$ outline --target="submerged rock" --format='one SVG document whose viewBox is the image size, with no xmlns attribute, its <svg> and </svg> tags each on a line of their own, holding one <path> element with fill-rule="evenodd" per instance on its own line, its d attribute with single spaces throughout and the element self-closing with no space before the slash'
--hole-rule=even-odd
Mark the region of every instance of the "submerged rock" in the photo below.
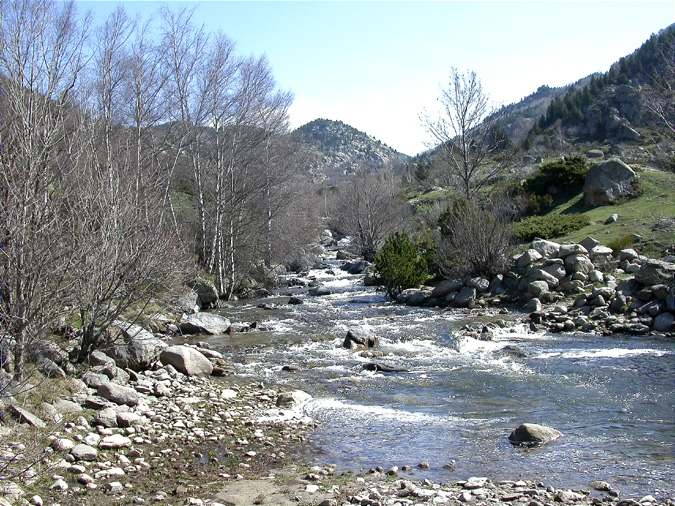
<svg viewBox="0 0 675 506">
<path fill-rule="evenodd" d="M 361 328 L 354 328 L 348 330 L 343 343 L 343 347 L 347 349 L 354 349 L 359 347 L 370 348 L 376 347 L 379 343 L 379 338 L 371 333 L 369 330 Z"/>
<path fill-rule="evenodd" d="M 555 440 L 561 436 L 560 432 L 553 428 L 537 424 L 527 423 L 523 423 L 511 432 L 509 436 L 509 440 L 512 444 L 530 446 L 545 444 Z"/>
<path fill-rule="evenodd" d="M 363 369 L 376 372 L 408 372 L 408 370 L 403 368 L 399 368 L 394 366 L 390 366 L 385 364 L 375 363 L 368 363 L 363 365 Z"/>
</svg>

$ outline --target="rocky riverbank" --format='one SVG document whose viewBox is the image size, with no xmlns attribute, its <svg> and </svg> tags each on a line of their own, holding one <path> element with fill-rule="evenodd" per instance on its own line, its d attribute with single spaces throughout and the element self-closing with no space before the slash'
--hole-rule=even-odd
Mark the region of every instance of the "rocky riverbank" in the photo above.
<svg viewBox="0 0 675 506">
<path fill-rule="evenodd" d="M 118 322 L 111 331 L 113 345 L 91 354 L 85 368 L 69 362 L 67 350 L 45 344 L 35 348 L 35 364 L 45 377 L 30 392 L 15 395 L 5 403 L 1 456 L 0 504 L 122 504 L 333 505 L 496 504 L 507 503 L 532 506 L 555 504 L 604 504 L 620 506 L 675 505 L 664 494 L 627 497 L 606 482 L 593 482 L 589 489 L 560 489 L 526 479 L 514 468 L 512 482 L 483 479 L 454 480 L 452 462 L 401 462 L 393 467 L 338 473 L 334 466 L 306 466 L 307 434 L 318 425 L 301 408 L 309 396 L 303 392 L 261 383 L 259 378 L 235 376 L 231 363 L 195 335 L 224 336 L 264 328 L 266 324 L 233 322 L 217 314 L 196 312 L 175 317 L 153 315 L 144 327 Z M 608 314 L 632 325 L 631 318 L 643 318 L 650 334 L 667 335 L 653 328 L 659 315 L 671 313 L 672 286 L 668 284 L 669 263 L 634 256 L 626 267 L 620 255 L 612 258 L 614 269 L 593 269 L 579 286 L 583 293 L 569 294 L 561 287 L 582 279 L 575 265 L 602 265 L 597 256 L 576 247 L 567 255 L 568 246 L 536 241 L 528 251 L 514 260 L 513 274 L 524 287 L 525 301 L 507 287 L 511 274 L 490 280 L 448 280 L 436 286 L 406 292 L 406 296 L 423 293 L 426 299 L 401 302 L 443 307 L 453 305 L 461 291 L 475 290 L 474 302 L 456 310 L 496 314 L 532 303 L 530 285 L 544 280 L 547 288 L 536 297 L 541 305 L 526 318 L 535 327 L 567 331 L 566 319 L 586 314 L 595 326 L 588 331 L 614 331 L 605 319 L 592 318 L 595 308 L 607 308 Z M 379 336 L 354 328 L 339 345 L 376 362 L 379 358 Z M 321 296 L 321 284 L 305 276 L 289 277 L 299 302 Z M 428 470 L 446 468 L 449 482 L 435 483 L 424 479 Z M 358 260 L 344 261 L 344 269 L 352 274 L 367 271 L 368 265 Z M 363 364 L 364 369 L 380 373 L 400 372 L 378 362 Z M 478 328 L 464 330 L 478 339 L 490 339 L 490 330 Z M 557 283 L 536 278 L 549 269 L 560 276 Z M 568 436 L 546 429 L 547 441 Z M 626 306 L 615 312 L 617 298 L 624 296 Z M 174 335 L 194 334 L 180 339 L 188 344 L 177 345 Z M 593 305 L 598 293 L 606 305 Z M 448 303 L 437 303 L 443 290 Z M 625 286 L 633 286 L 632 295 L 626 295 Z M 653 317 L 648 308 L 660 309 Z M 537 441 L 519 441 L 527 446 Z"/>
<path fill-rule="evenodd" d="M 640 255 L 633 248 L 615 252 L 590 236 L 578 244 L 561 244 L 545 240 L 534 240 L 526 251 L 513 257 L 511 269 L 490 279 L 472 276 L 443 280 L 435 285 L 404 290 L 396 299 L 399 303 L 416 306 L 447 308 L 501 308 L 529 313 L 529 322 L 533 330 L 541 326 L 552 332 L 572 332 L 666 336 L 675 337 L 675 256 L 659 260 Z M 344 267 L 350 272 L 366 272 L 365 284 L 377 284 L 376 273 L 363 261 L 352 261 Z"/>
</svg>

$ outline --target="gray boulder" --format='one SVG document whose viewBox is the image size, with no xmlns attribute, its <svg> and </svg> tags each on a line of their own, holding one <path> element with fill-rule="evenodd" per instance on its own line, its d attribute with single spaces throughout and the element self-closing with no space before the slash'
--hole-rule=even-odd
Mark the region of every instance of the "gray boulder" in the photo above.
<svg viewBox="0 0 675 506">
<path fill-rule="evenodd" d="M 528 313 L 539 312 L 542 310 L 542 305 L 541 301 L 537 298 L 532 298 L 523 306 L 523 310 Z"/>
<path fill-rule="evenodd" d="M 462 288 L 464 284 L 461 279 L 447 279 L 441 281 L 433 290 L 431 293 L 431 298 L 441 298 L 453 292 L 457 291 Z"/>
<path fill-rule="evenodd" d="M 200 309 L 204 310 L 207 309 L 211 309 L 217 307 L 219 298 L 217 290 L 212 282 L 202 278 L 196 278 L 192 284 L 191 288 L 197 295 L 197 303 Z"/>
<path fill-rule="evenodd" d="M 157 338 L 150 332 L 137 325 L 120 321 L 115 323 L 121 333 L 122 337 L 119 341 L 112 344 L 106 351 L 109 356 L 114 359 L 117 365 L 122 368 L 128 368 L 137 371 L 145 370 L 151 367 L 158 359 L 159 353 L 168 345 Z"/>
<path fill-rule="evenodd" d="M 635 279 L 644 285 L 671 284 L 675 278 L 675 263 L 671 263 L 660 260 L 650 259 L 644 262 L 640 268 L 635 274 Z"/>
<path fill-rule="evenodd" d="M 517 267 L 522 269 L 534 262 L 541 259 L 542 257 L 541 253 L 534 249 L 529 249 L 517 258 L 516 263 Z"/>
<path fill-rule="evenodd" d="M 311 289 L 310 289 L 308 293 L 312 296 L 326 296 L 331 294 L 331 292 L 328 288 L 324 287 L 316 287 Z"/>
<path fill-rule="evenodd" d="M 583 245 L 579 244 L 561 244 L 559 252 L 559 257 L 564 258 L 570 255 L 587 255 L 588 251 Z"/>
<path fill-rule="evenodd" d="M 463 287 L 457 294 L 454 299 L 454 304 L 459 307 L 470 307 L 474 305 L 476 298 L 476 289 L 472 287 Z"/>
<path fill-rule="evenodd" d="M 515 445 L 524 445 L 529 446 L 545 444 L 555 440 L 561 436 L 560 432 L 553 428 L 537 424 L 527 423 L 523 423 L 511 432 L 509 436 L 509 441 Z"/>
<path fill-rule="evenodd" d="M 295 390 L 288 392 L 283 392 L 279 394 L 276 400 L 276 406 L 281 408 L 285 408 L 287 409 L 296 407 L 301 405 L 311 399 L 311 395 L 301 390 Z"/>
<path fill-rule="evenodd" d="M 213 366 L 209 359 L 197 350 L 191 347 L 177 345 L 179 346 L 171 346 L 163 350 L 160 356 L 160 360 L 163 365 L 171 365 L 182 373 L 191 376 L 210 375 L 213 371 Z"/>
<path fill-rule="evenodd" d="M 549 285 L 544 281 L 534 281 L 529 283 L 527 289 L 528 294 L 535 298 L 539 298 L 544 294 L 548 293 L 549 289 Z"/>
<path fill-rule="evenodd" d="M 638 178 L 637 174 L 626 164 L 618 158 L 613 158 L 597 164 L 592 167 L 586 177 L 583 189 L 585 205 L 593 206 L 606 205 L 614 203 L 621 199 L 627 198 L 636 195 Z"/>
<path fill-rule="evenodd" d="M 230 328 L 231 322 L 226 318 L 217 314 L 209 313 L 198 313 L 184 316 L 178 324 L 179 330 L 184 334 L 192 335 L 193 334 L 218 335 L 222 335 Z"/>
<path fill-rule="evenodd" d="M 587 236 L 587 237 L 580 242 L 580 243 L 587 251 L 591 251 L 594 247 L 600 245 L 600 242 L 591 236 Z"/>
<path fill-rule="evenodd" d="M 97 394 L 105 399 L 113 402 L 117 404 L 124 404 L 130 406 L 134 406 L 138 404 L 139 398 L 138 392 L 135 389 L 114 383 L 111 382 L 100 385 L 97 389 Z"/>
<path fill-rule="evenodd" d="M 343 347 L 347 349 L 352 349 L 360 347 L 369 348 L 375 348 L 379 343 L 379 338 L 364 328 L 352 328 L 354 329 L 349 329 L 343 343 Z"/>
<path fill-rule="evenodd" d="M 531 248 L 535 250 L 541 254 L 545 258 L 550 258 L 555 257 L 558 255 L 560 248 L 560 244 L 555 242 L 542 239 L 535 239 L 531 244 Z"/>
<path fill-rule="evenodd" d="M 89 445 L 83 444 L 76 444 L 72 449 L 70 453 L 77 461 L 92 461 L 96 460 L 97 456 L 97 450 Z"/>
<path fill-rule="evenodd" d="M 9 404 L 7 409 L 18 422 L 30 425 L 37 428 L 42 428 L 46 427 L 45 422 L 35 415 L 29 411 L 17 405 L 13 404 Z"/>
<path fill-rule="evenodd" d="M 566 257 L 565 260 L 565 265 L 568 272 L 573 273 L 578 273 L 580 272 L 587 275 L 595 269 L 594 265 L 588 257 L 584 255 L 580 254 L 574 254 Z"/>
<path fill-rule="evenodd" d="M 350 262 L 348 262 L 341 266 L 341 269 L 351 274 L 360 274 L 364 272 L 370 265 L 367 261 L 363 260 L 357 260 Z"/>
<path fill-rule="evenodd" d="M 475 277 L 467 280 L 466 286 L 475 288 L 479 292 L 484 292 L 488 291 L 490 283 L 487 279 L 479 277 Z"/>
<path fill-rule="evenodd" d="M 654 320 L 653 324 L 654 330 L 661 332 L 670 332 L 673 328 L 673 323 L 675 320 L 673 313 L 665 312 L 658 315 Z"/>
</svg>

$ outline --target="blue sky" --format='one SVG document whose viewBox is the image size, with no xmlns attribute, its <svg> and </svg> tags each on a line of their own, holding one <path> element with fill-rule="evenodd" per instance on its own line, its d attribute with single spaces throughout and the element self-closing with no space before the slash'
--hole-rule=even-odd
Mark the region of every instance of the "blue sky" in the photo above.
<svg viewBox="0 0 675 506">
<path fill-rule="evenodd" d="M 296 127 L 317 117 L 339 119 L 371 134 L 399 150 L 411 154 L 424 150 L 429 140 L 419 120 L 420 112 L 434 110 L 437 97 L 451 66 L 473 69 L 478 73 L 496 106 L 513 102 L 532 92 L 541 84 L 559 85 L 574 81 L 592 72 L 607 70 L 613 61 L 635 49 L 653 33 L 675 21 L 675 0 L 594 1 L 529 1 L 414 2 L 355 1 L 271 2 L 165 2 L 173 8 L 196 6 L 196 20 L 213 32 L 222 31 L 235 41 L 241 54 L 267 54 L 280 86 L 293 92 L 295 100 L 290 112 L 291 127 Z M 158 2 L 120 1 L 131 15 L 152 17 L 162 4 Z M 99 22 L 119 4 L 105 1 L 78 1 L 81 11 L 90 10 Z"/>
</svg>

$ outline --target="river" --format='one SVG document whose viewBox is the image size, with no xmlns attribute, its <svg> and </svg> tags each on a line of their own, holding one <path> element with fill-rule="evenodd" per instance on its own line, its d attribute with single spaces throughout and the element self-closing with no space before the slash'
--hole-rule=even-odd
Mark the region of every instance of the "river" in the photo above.
<svg viewBox="0 0 675 506">
<path fill-rule="evenodd" d="M 211 337 L 207 341 L 234 363 L 238 374 L 308 391 L 313 397 L 302 409 L 321 424 L 312 435 L 304 456 L 317 464 L 335 463 L 340 470 L 413 465 L 412 476 L 444 481 L 483 475 L 495 479 L 538 479 L 557 487 L 588 488 L 590 480 L 606 480 L 625 494 L 672 494 L 675 465 L 675 341 L 644 338 L 610 337 L 529 332 L 518 315 L 489 342 L 460 336 L 462 325 L 480 318 L 457 310 L 406 307 L 389 302 L 383 293 L 362 285 L 362 277 L 339 270 L 340 261 L 327 259 L 328 268 L 309 272 L 333 292 L 330 296 L 312 297 L 298 289 L 303 305 L 275 305 L 271 310 L 256 307 L 261 301 L 238 304 L 222 311 L 234 321 L 260 321 L 269 331 L 236 334 L 231 337 Z M 506 439 L 511 430 L 522 422 L 542 423 L 560 430 L 564 436 L 549 445 L 529 450 L 512 447 Z M 382 357 L 365 358 L 340 346 L 349 327 L 366 326 L 379 337 Z M 363 370 L 363 364 L 376 361 L 408 370 L 400 373 L 381 373 Z M 507 346 L 516 346 L 526 354 L 523 359 L 498 351 Z M 421 461 L 428 461 L 431 469 L 421 471 L 414 467 Z M 281 371 L 283 365 L 297 366 L 296 372 Z M 443 467 L 454 461 L 454 471 Z"/>
</svg>

